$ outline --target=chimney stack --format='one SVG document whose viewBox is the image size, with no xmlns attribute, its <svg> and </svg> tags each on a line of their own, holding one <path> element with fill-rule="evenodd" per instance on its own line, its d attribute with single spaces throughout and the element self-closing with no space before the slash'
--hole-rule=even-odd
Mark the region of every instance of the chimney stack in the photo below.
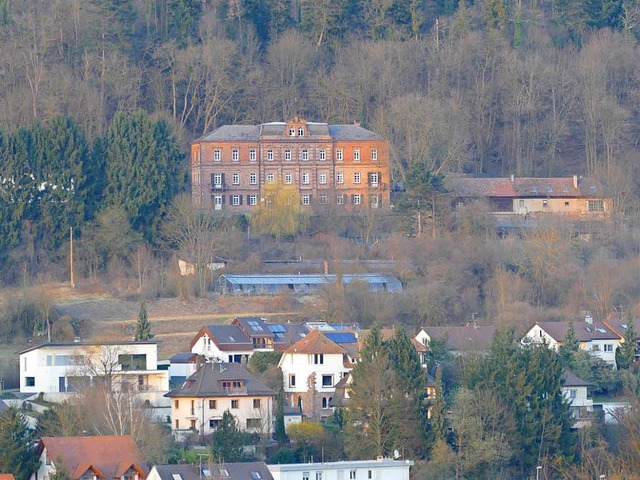
<svg viewBox="0 0 640 480">
<path fill-rule="evenodd" d="M 588 313 L 585 317 L 585 322 L 588 324 L 593 324 L 593 317 L 589 314 Z"/>
<path fill-rule="evenodd" d="M 358 120 L 354 120 L 354 126 L 359 127 L 360 127 L 360 121 Z"/>
<path fill-rule="evenodd" d="M 329 273 L 329 266 L 328 261 L 325 260 L 323 263 L 324 275 L 328 275 Z"/>
<path fill-rule="evenodd" d="M 515 181 L 515 175 L 513 174 L 511 174 L 510 179 L 511 177 L 511 182 L 514 183 Z"/>
<path fill-rule="evenodd" d="M 578 175 L 573 175 L 573 185 L 575 189 L 578 189 Z"/>
</svg>

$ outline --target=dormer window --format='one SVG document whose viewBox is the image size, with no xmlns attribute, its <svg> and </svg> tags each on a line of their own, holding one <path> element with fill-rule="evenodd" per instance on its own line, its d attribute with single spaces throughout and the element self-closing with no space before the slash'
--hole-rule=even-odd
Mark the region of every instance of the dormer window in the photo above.
<svg viewBox="0 0 640 480">
<path fill-rule="evenodd" d="M 289 130 L 289 136 L 293 137 L 297 134 L 296 133 L 295 127 L 290 127 Z"/>
<path fill-rule="evenodd" d="M 303 127 L 299 127 L 298 130 L 298 136 L 304 136 L 304 129 Z"/>
</svg>

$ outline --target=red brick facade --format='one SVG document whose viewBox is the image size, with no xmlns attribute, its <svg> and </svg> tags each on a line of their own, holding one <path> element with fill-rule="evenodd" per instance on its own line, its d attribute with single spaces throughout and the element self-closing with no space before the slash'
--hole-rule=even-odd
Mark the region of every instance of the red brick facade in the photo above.
<svg viewBox="0 0 640 480">
<path fill-rule="evenodd" d="M 251 126 L 224 126 L 193 142 L 191 148 L 192 192 L 194 204 L 201 207 L 234 212 L 249 212 L 260 203 L 262 187 L 270 181 L 296 185 L 300 193 L 302 205 L 311 208 L 324 205 L 334 205 L 347 209 L 367 207 L 374 208 L 388 208 L 390 196 L 389 157 L 389 143 L 380 136 L 357 125 L 333 125 L 309 122 L 296 117 L 286 122 L 277 122 Z"/>
</svg>

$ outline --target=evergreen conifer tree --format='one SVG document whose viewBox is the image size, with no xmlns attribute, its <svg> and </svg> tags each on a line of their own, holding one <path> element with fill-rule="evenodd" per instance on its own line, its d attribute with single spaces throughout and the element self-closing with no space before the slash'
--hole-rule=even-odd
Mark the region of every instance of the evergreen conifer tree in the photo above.
<svg viewBox="0 0 640 480">
<path fill-rule="evenodd" d="M 616 351 L 616 362 L 618 369 L 627 369 L 632 363 L 634 359 L 638 340 L 634 330 L 633 320 L 627 320 L 627 327 L 623 335 L 624 341 Z"/>
<path fill-rule="evenodd" d="M 275 429 L 275 438 L 279 445 L 282 446 L 284 445 L 287 439 L 284 420 L 284 393 L 282 389 L 280 389 L 276 398 L 277 405 L 276 406 Z"/>
<path fill-rule="evenodd" d="M 146 307 L 146 301 L 141 301 L 140 309 L 136 326 L 135 341 L 147 341 L 153 338 L 154 334 L 151 334 L 151 326 L 148 319 L 148 315 Z"/>
<path fill-rule="evenodd" d="M 239 431 L 235 417 L 227 409 L 223 414 L 222 418 L 218 427 L 214 432 L 212 436 L 212 455 L 215 462 L 220 463 L 225 462 L 229 463 L 242 461 L 243 457 L 243 444 L 242 433 Z"/>
<path fill-rule="evenodd" d="M 35 439 L 30 431 L 26 422 L 20 413 L 16 408 L 10 408 L 0 413 L 0 472 L 13 474 L 16 480 L 27 480 L 33 472 L 37 469 L 39 462 L 35 449 Z"/>
</svg>

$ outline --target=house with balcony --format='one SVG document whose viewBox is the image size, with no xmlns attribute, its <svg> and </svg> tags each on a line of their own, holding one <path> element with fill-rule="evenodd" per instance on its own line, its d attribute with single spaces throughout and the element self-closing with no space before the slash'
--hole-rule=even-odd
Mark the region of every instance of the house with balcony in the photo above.
<svg viewBox="0 0 640 480">
<path fill-rule="evenodd" d="M 590 426 L 593 419 L 593 399 L 588 397 L 588 388 L 591 384 L 579 378 L 571 371 L 565 370 L 562 391 L 564 397 L 570 404 L 571 413 L 574 420 L 574 428 L 582 428 L 586 426 Z"/>
<path fill-rule="evenodd" d="M 604 323 L 596 321 L 590 316 L 586 316 L 584 322 L 575 322 L 573 328 L 580 348 L 603 360 L 614 368 L 616 367 L 615 353 L 623 340 L 621 336 Z M 536 322 L 520 341 L 524 343 L 530 343 L 545 344 L 550 348 L 557 350 L 565 339 L 571 323 L 567 321 L 561 322 Z"/>
<path fill-rule="evenodd" d="M 358 353 L 357 338 L 355 334 L 346 332 L 324 332 L 317 330 L 313 330 L 308 334 L 285 350 L 280 360 L 279 365 L 283 373 L 284 390 L 289 406 L 298 406 L 304 415 L 315 420 L 322 420 L 328 417 L 332 412 L 332 405 L 337 385 L 340 381 L 355 365 Z"/>
<path fill-rule="evenodd" d="M 204 364 L 179 387 L 165 394 L 171 401 L 172 431 L 177 440 L 194 434 L 202 436 L 211 434 L 217 427 L 224 412 L 228 410 L 236 419 L 240 430 L 267 435 L 273 433 L 273 406 L 276 393 L 254 377 L 242 366 L 236 363 L 223 363 L 209 362 Z"/>
<path fill-rule="evenodd" d="M 25 394 L 35 394 L 44 393 L 45 400 L 54 401 L 64 401 L 80 389 L 92 386 L 97 382 L 107 382 L 116 390 L 121 389 L 139 393 L 142 398 L 156 404 L 163 399 L 162 395 L 168 391 L 168 370 L 158 370 L 157 342 L 151 341 L 141 342 L 104 342 L 100 343 L 82 342 L 51 342 L 31 347 L 19 352 L 20 370 L 20 393 Z"/>
<path fill-rule="evenodd" d="M 76 437 L 44 437 L 39 441 L 38 450 L 40 465 L 37 471 L 31 475 L 30 480 L 48 480 L 54 474 L 66 473 L 71 480 L 141 480 L 146 479 L 148 470 L 146 461 L 131 436 L 108 436 Z"/>
</svg>

